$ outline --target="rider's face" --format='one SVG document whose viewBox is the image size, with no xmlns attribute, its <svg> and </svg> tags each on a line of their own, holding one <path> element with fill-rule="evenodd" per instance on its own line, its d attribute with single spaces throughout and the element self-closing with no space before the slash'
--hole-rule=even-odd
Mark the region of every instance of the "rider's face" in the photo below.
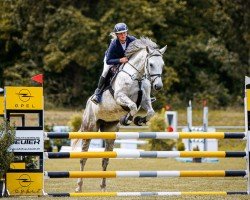
<svg viewBox="0 0 250 200">
<path fill-rule="evenodd" d="M 123 43 L 126 41 L 127 36 L 127 32 L 121 32 L 123 33 L 118 33 L 116 34 L 120 42 Z"/>
</svg>

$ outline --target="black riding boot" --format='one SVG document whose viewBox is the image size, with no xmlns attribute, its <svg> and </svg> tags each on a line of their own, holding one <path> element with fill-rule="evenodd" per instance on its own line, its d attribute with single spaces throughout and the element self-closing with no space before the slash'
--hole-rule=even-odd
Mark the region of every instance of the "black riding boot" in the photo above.
<svg viewBox="0 0 250 200">
<path fill-rule="evenodd" d="M 97 104 L 101 102 L 101 99 L 104 88 L 105 83 L 106 79 L 106 77 L 101 76 L 98 83 L 98 88 L 96 89 L 94 94 L 92 98 L 90 99 L 96 104 Z"/>
</svg>

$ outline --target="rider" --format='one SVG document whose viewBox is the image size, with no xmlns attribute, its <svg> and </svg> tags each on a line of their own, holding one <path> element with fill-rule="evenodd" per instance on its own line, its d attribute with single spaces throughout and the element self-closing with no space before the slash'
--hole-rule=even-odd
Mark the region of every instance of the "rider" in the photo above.
<svg viewBox="0 0 250 200">
<path fill-rule="evenodd" d="M 97 104 L 101 102 L 101 99 L 108 72 L 111 66 L 117 66 L 117 67 L 122 64 L 128 62 L 128 58 L 125 55 L 125 51 L 129 44 L 137 38 L 133 36 L 128 35 L 128 29 L 126 24 L 124 23 L 117 23 L 114 28 L 114 32 L 117 38 L 112 40 L 108 49 L 105 54 L 104 63 L 104 68 L 101 76 L 98 83 L 98 87 L 95 91 L 94 95 L 91 100 L 95 103 Z"/>
</svg>

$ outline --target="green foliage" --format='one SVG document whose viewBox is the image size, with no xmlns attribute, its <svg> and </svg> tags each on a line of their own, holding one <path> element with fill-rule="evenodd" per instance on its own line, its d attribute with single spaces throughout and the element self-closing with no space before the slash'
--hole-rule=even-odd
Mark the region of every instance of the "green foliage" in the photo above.
<svg viewBox="0 0 250 200">
<path fill-rule="evenodd" d="M 194 147 L 193 150 L 194 151 L 199 151 L 199 146 L 198 145 Z"/>
<path fill-rule="evenodd" d="M 172 94 L 169 94 L 168 92 L 174 84 L 179 82 L 180 81 L 178 76 L 175 70 L 171 67 L 166 66 L 164 69 L 163 76 L 163 83 L 164 87 L 162 91 L 158 92 L 156 92 L 152 90 L 153 95 L 156 97 L 157 101 L 156 100 L 153 104 L 154 109 L 158 110 L 164 107 L 170 100 L 171 99 L 172 101 Z M 170 104 L 173 105 L 175 104 Z"/>
<path fill-rule="evenodd" d="M 152 132 L 162 132 L 166 130 L 166 121 L 165 123 L 164 112 L 166 112 L 162 109 L 163 110 L 159 113 L 156 113 L 154 117 L 150 120 L 149 126 L 149 130 Z M 157 151 L 163 150 L 165 151 L 170 150 L 174 147 L 175 143 L 173 140 L 165 139 L 167 140 L 159 139 L 151 139 L 150 141 L 149 139 L 150 149 L 153 150 L 159 150 Z"/>
<path fill-rule="evenodd" d="M 0 124 L 0 179 L 1 179 L 10 167 L 10 163 L 14 160 L 14 153 L 9 151 L 9 147 L 14 143 L 15 137 L 15 128 L 9 124 L 10 123 L 5 121 Z"/>
<path fill-rule="evenodd" d="M 69 122 L 70 123 L 68 123 L 71 128 L 72 131 L 75 132 L 79 131 L 80 127 L 81 127 L 82 119 L 81 115 L 76 114 L 72 116 Z"/>
<path fill-rule="evenodd" d="M 172 140 L 167 140 L 169 139 L 164 140 L 158 139 L 153 139 L 149 141 L 149 143 L 151 146 L 150 145 L 150 150 L 161 151 L 171 151 L 175 145 L 175 142 Z"/>
<path fill-rule="evenodd" d="M 48 125 L 49 124 L 45 124 L 44 127 L 44 131 L 49 132 L 53 131 L 53 128 L 54 124 Z"/>
<path fill-rule="evenodd" d="M 190 99 L 197 102 L 205 98 L 215 107 L 222 107 L 242 104 L 241 91 L 245 75 L 250 75 L 249 58 L 250 39 L 249 28 L 249 12 L 250 2 L 245 0 L 231 1 L 204 0 L 198 1 L 177 0 L 118 1 L 114 0 L 72 1 L 68 0 L 60 1 L 42 0 L 38 1 L 28 0 L 1 0 L 0 5 L 0 87 L 7 85 L 31 85 L 30 77 L 38 73 L 43 73 L 45 77 L 45 98 L 52 106 L 83 107 L 88 97 L 93 93 L 102 70 L 104 54 L 110 41 L 109 35 L 115 23 L 123 21 L 129 25 L 129 33 L 137 37 L 144 36 L 149 37 L 162 47 L 167 44 L 169 48 L 164 56 L 165 66 L 163 75 L 164 91 L 154 94 L 158 100 L 154 105 L 155 109 L 160 109 L 167 103 L 177 107 L 185 105 Z"/>
<path fill-rule="evenodd" d="M 161 132 L 166 130 L 166 123 L 164 115 L 164 111 L 165 112 L 163 108 L 160 113 L 156 113 L 151 119 L 149 123 L 149 130 L 153 132 Z"/>
<path fill-rule="evenodd" d="M 177 143 L 177 150 L 180 151 L 184 151 L 185 150 L 185 146 L 183 142 L 181 142 L 181 141 Z"/>
</svg>

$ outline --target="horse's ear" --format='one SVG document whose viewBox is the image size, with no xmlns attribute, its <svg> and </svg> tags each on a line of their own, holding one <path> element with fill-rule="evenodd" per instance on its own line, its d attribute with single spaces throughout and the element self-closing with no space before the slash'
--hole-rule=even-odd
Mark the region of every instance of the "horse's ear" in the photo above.
<svg viewBox="0 0 250 200">
<path fill-rule="evenodd" d="M 167 46 L 166 44 L 166 46 L 159 50 L 161 54 L 164 54 L 165 50 L 166 52 Z"/>
<path fill-rule="evenodd" d="M 148 54 L 149 54 L 153 53 L 153 49 L 152 51 L 148 46 L 146 46 L 146 50 Z"/>
</svg>

